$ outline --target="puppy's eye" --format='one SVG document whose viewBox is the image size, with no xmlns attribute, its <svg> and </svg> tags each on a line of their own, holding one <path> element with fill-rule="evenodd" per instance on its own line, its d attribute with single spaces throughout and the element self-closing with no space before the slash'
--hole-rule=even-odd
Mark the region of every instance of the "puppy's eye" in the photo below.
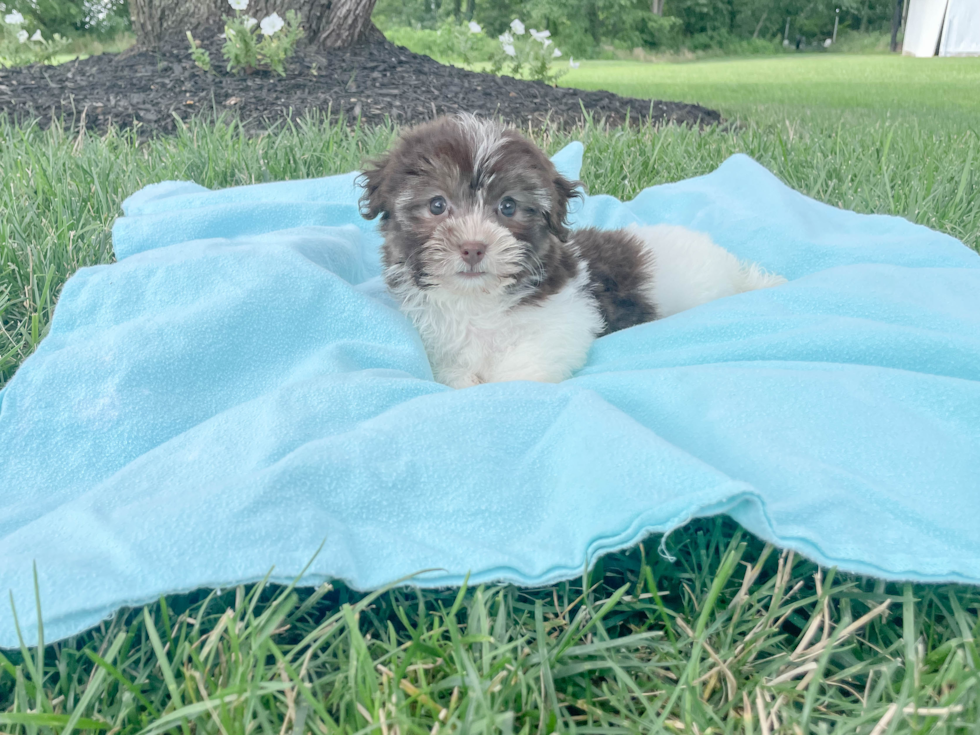
<svg viewBox="0 0 980 735">
<path fill-rule="evenodd" d="M 514 199 L 506 197 L 500 201 L 499 210 L 504 217 L 513 217 L 517 209 L 517 205 Z"/>
<path fill-rule="evenodd" d="M 446 199 L 440 195 L 430 200 L 429 205 L 429 210 L 432 214 L 437 216 L 445 213 L 448 205 Z"/>
</svg>

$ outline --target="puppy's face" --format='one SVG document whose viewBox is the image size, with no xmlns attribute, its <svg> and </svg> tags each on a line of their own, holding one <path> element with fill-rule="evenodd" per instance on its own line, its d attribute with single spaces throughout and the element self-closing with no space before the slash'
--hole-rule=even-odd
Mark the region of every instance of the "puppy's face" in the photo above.
<svg viewBox="0 0 980 735">
<path fill-rule="evenodd" d="M 468 116 L 435 120 L 406 132 L 387 154 L 372 163 L 363 174 L 362 214 L 369 219 L 381 214 L 380 226 L 386 238 L 383 251 L 387 284 L 396 291 L 406 289 L 443 289 L 457 294 L 519 292 L 531 290 L 545 278 L 548 261 L 568 234 L 565 222 L 569 197 L 573 196 L 575 184 L 561 177 L 544 153 L 513 130 Z"/>
</svg>

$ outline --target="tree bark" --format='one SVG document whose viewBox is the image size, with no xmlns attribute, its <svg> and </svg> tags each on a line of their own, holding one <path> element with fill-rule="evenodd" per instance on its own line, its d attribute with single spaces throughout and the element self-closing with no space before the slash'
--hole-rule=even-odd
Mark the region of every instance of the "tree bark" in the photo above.
<svg viewBox="0 0 980 735">
<path fill-rule="evenodd" d="M 260 20 L 274 12 L 284 17 L 287 10 L 294 10 L 300 15 L 308 42 L 326 47 L 346 47 L 380 34 L 369 20 L 376 0 L 251 0 L 243 13 Z M 200 37 L 209 32 L 220 33 L 223 17 L 235 14 L 226 0 L 129 0 L 133 30 L 140 48 L 151 48 L 171 39 L 183 39 L 187 30 Z"/>
<path fill-rule="evenodd" d="M 467 20 L 472 21 L 474 17 L 475 11 L 476 0 L 468 0 L 467 5 Z"/>
<path fill-rule="evenodd" d="M 327 26 L 316 38 L 316 44 L 329 48 L 343 48 L 353 45 L 362 39 L 367 31 L 374 27 L 370 20 L 376 0 L 333 0 L 331 4 L 329 22 Z"/>
<path fill-rule="evenodd" d="M 183 0 L 130 0 L 130 12 L 133 29 L 140 47 L 156 47 L 165 39 L 189 30 L 197 34 L 206 29 L 217 26 L 221 19 L 221 5 L 215 1 L 202 0 L 198 2 Z M 224 6 L 230 14 L 232 9 L 224 2 Z"/>
<path fill-rule="evenodd" d="M 896 0 L 895 4 L 895 8 L 892 21 L 892 28 L 890 50 L 893 52 L 897 51 L 897 37 L 902 18 L 902 12 L 903 0 Z"/>
<path fill-rule="evenodd" d="M 663 16 L 663 10 L 664 0 L 651 0 L 651 13 L 658 16 Z"/>
</svg>

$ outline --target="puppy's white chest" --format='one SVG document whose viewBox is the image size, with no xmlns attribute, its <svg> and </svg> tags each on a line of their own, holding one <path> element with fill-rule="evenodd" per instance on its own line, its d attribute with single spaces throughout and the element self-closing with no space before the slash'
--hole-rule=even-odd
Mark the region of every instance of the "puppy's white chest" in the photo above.
<svg viewBox="0 0 980 735">
<path fill-rule="evenodd" d="M 521 348 L 521 343 L 528 339 L 527 320 L 521 309 L 508 310 L 489 304 L 433 304 L 423 313 L 416 312 L 414 316 L 431 362 L 436 379 L 454 387 L 465 387 L 487 382 L 494 382 L 493 376 L 502 357 Z"/>
<path fill-rule="evenodd" d="M 419 329 L 437 380 L 453 387 L 466 387 L 486 382 L 521 380 L 557 382 L 567 378 L 585 362 L 591 344 L 604 327 L 594 300 L 585 287 L 588 278 L 583 273 L 557 293 L 529 305 L 502 304 L 499 298 L 487 299 L 454 296 L 440 299 L 427 299 L 424 304 L 405 304 L 405 310 Z"/>
</svg>

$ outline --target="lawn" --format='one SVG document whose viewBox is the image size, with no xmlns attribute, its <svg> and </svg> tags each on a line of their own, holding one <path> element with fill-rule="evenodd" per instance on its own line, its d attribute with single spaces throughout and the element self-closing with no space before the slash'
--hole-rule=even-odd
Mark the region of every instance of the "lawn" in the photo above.
<svg viewBox="0 0 980 735">
<path fill-rule="evenodd" d="M 607 557 L 580 578 L 537 591 L 507 587 L 421 592 L 400 588 L 364 597 L 339 584 L 313 591 L 257 585 L 176 596 L 121 613 L 95 630 L 56 645 L 0 654 L 0 731 L 27 735 L 80 729 L 116 733 L 432 733 L 844 733 L 980 733 L 980 590 L 956 585 L 927 586 L 886 583 L 827 570 L 749 538 L 729 520 L 698 520 L 673 533 L 665 543 L 675 562 L 658 553 L 659 536 L 628 552 Z M 630 197 L 646 186 L 708 172 L 734 152 L 748 152 L 792 186 L 820 200 L 858 211 L 898 214 L 980 246 L 980 141 L 970 117 L 980 104 L 980 61 L 811 56 L 648 66 L 615 62 L 585 64 L 564 82 L 717 105 L 741 124 L 702 132 L 674 128 L 609 130 L 595 124 L 578 131 L 535 134 L 550 152 L 574 137 L 586 140 L 584 178 L 591 191 Z M 111 261 L 109 229 L 124 197 L 147 183 L 182 177 L 213 187 L 345 172 L 389 143 L 393 130 L 351 130 L 312 120 L 256 138 L 234 126 L 195 124 L 174 137 L 142 142 L 122 133 L 99 137 L 0 125 L 0 386 L 44 336 L 61 284 L 80 266 Z M 845 73 L 852 59 L 861 73 Z"/>
<path fill-rule="evenodd" d="M 561 84 L 589 89 L 604 89 L 628 96 L 696 102 L 738 116 L 782 114 L 794 120 L 809 114 L 825 118 L 851 116 L 855 121 L 890 118 L 930 128 L 947 129 L 953 124 L 980 134 L 980 58 L 945 58 L 923 59 L 886 55 L 803 54 L 663 64 L 624 61 L 588 61 L 562 78 Z"/>
</svg>

